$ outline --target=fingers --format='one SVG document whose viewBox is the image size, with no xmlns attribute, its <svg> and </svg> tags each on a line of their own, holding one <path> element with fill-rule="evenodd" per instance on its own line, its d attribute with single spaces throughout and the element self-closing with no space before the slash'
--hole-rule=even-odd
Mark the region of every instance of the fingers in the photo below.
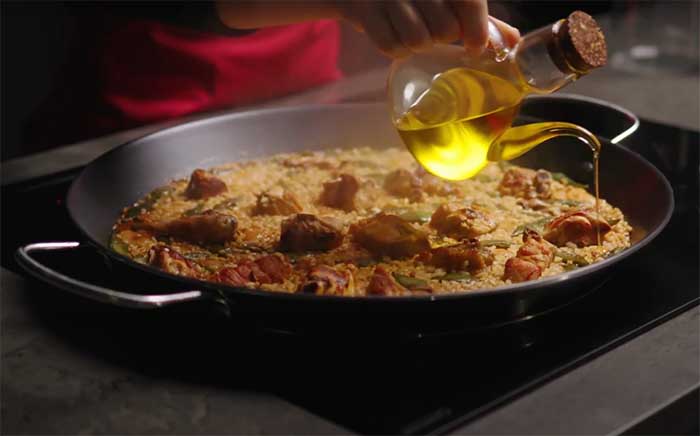
<svg viewBox="0 0 700 436">
<path fill-rule="evenodd" d="M 390 21 L 395 33 L 402 44 L 414 52 L 418 52 L 429 48 L 433 45 L 430 33 L 426 25 L 418 11 L 407 1 L 392 2 L 387 4 L 387 10 Z"/>
<path fill-rule="evenodd" d="M 431 36 L 432 41 L 439 43 L 451 43 L 461 38 L 461 31 L 460 24 L 457 17 L 448 3 L 444 0 L 420 0 L 413 3 L 420 12 L 423 20 L 426 24 Z"/>
<path fill-rule="evenodd" d="M 345 5 L 349 6 L 344 13 L 344 17 L 353 24 L 356 28 L 360 28 L 370 39 L 381 52 L 390 57 L 397 58 L 406 57 L 412 53 L 410 49 L 401 42 L 391 22 L 390 16 L 383 2 L 374 2 L 371 0 L 367 2 L 349 2 Z"/>
<path fill-rule="evenodd" d="M 473 56 L 479 56 L 487 45 L 489 38 L 489 20 L 502 35 L 504 44 L 509 47 L 514 46 L 520 38 L 518 30 L 497 19 L 489 18 L 486 0 L 400 0 L 384 1 L 370 0 L 362 1 L 342 2 L 342 16 L 367 35 L 382 52 L 391 57 L 400 58 L 429 49 L 435 43 L 450 43 L 461 38 L 464 42 L 465 49 Z"/>
<path fill-rule="evenodd" d="M 514 47 L 520 39 L 520 33 L 518 29 L 502 21 L 492 17 L 489 17 L 490 21 L 494 23 L 500 32 L 503 37 L 505 45 L 508 47 Z"/>
<path fill-rule="evenodd" d="M 459 22 L 462 33 L 462 37 L 465 48 L 470 54 L 476 56 L 482 53 L 486 46 L 488 41 L 488 10 L 486 0 L 451 0 L 450 3 Z"/>
</svg>

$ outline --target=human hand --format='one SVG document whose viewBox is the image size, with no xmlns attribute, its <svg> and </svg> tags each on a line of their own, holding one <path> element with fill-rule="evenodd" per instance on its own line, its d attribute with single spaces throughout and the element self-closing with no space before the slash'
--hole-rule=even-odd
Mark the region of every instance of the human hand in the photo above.
<svg viewBox="0 0 700 436">
<path fill-rule="evenodd" d="M 466 50 L 473 55 L 479 55 L 485 48 L 489 40 L 489 21 L 500 31 L 505 45 L 511 47 L 516 44 L 520 37 L 519 31 L 506 23 L 489 16 L 487 0 L 386 0 L 382 1 L 372 0 L 338 0 L 337 6 L 340 17 L 350 22 L 357 30 L 365 33 L 381 51 L 391 57 L 398 58 L 429 49 L 434 43 L 449 43 L 462 39 Z"/>
</svg>

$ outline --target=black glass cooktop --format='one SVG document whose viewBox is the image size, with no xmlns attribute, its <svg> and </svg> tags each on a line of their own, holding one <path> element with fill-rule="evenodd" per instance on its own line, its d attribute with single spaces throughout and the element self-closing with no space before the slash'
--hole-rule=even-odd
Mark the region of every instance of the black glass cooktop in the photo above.
<svg viewBox="0 0 700 436">
<path fill-rule="evenodd" d="M 38 291 L 31 301 L 56 332 L 86 351 L 145 374 L 253 392 L 271 392 L 326 419 L 359 433 L 408 433 L 445 432 L 517 396 L 595 356 L 692 307 L 698 302 L 698 145 L 698 133 L 645 121 L 627 144 L 661 169 L 673 186 L 677 207 L 667 229 L 640 253 L 621 265 L 601 287 L 563 309 L 515 325 L 476 332 L 391 342 L 363 338 L 353 341 L 273 335 L 257 328 L 250 320 L 231 320 L 205 306 L 142 312 L 125 310 L 85 301 L 60 291 Z M 18 245 L 30 242 L 81 239 L 67 217 L 63 204 L 65 193 L 75 173 L 67 173 L 2 188 L 2 266 L 19 271 L 11 256 Z M 80 278 L 122 289 L 155 290 L 172 288 L 172 284 L 109 264 L 103 257 L 88 249 L 44 259 L 48 263 Z"/>
</svg>

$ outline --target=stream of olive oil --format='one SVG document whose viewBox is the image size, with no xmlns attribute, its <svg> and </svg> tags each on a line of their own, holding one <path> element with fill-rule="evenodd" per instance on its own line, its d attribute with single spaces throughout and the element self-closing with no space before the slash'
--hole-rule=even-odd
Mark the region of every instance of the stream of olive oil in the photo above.
<svg viewBox="0 0 700 436">
<path fill-rule="evenodd" d="M 460 180 L 472 177 L 485 167 L 489 161 L 511 160 L 523 154 L 545 141 L 557 136 L 573 136 L 587 144 L 593 150 L 595 202 L 596 214 L 599 218 L 598 162 L 601 144 L 595 136 L 581 127 L 570 123 L 558 122 L 544 122 L 515 127 L 510 127 L 518 113 L 522 99 L 526 94 L 527 83 L 516 84 L 492 74 L 465 68 L 456 68 L 437 75 L 433 80 L 429 89 L 422 94 L 403 116 L 394 121 L 399 133 L 410 152 L 431 173 L 450 180 Z M 600 234 L 598 230 L 598 244 L 600 245 Z"/>
</svg>

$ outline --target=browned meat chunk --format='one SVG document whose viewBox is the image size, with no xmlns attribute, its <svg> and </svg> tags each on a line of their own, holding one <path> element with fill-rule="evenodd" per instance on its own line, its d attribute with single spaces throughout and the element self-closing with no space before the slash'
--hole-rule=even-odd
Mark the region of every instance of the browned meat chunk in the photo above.
<svg viewBox="0 0 700 436">
<path fill-rule="evenodd" d="M 377 266 L 374 271 L 367 289 L 367 293 L 371 295 L 400 295 L 408 293 L 410 292 L 398 283 L 396 281 L 392 275 L 386 271 L 382 266 Z"/>
<path fill-rule="evenodd" d="M 526 229 L 523 234 L 523 244 L 519 249 L 516 256 L 522 259 L 537 264 L 544 271 L 551 263 L 554 257 L 554 250 L 551 244 L 544 240 L 540 234 L 535 231 L 528 229 Z"/>
<path fill-rule="evenodd" d="M 312 269 L 309 274 L 306 281 L 299 288 L 299 292 L 306 293 L 310 293 L 318 295 L 334 295 L 343 296 L 341 295 L 351 296 L 355 294 L 354 276 L 350 270 L 340 270 L 324 265 L 320 265 Z"/>
<path fill-rule="evenodd" d="M 542 269 L 536 264 L 520 258 L 518 257 L 512 257 L 505 262 L 504 280 L 509 280 L 514 283 L 517 283 L 536 279 L 540 277 L 542 273 Z"/>
<path fill-rule="evenodd" d="M 414 174 L 404 169 L 397 169 L 386 176 L 384 183 L 384 189 L 390 194 L 395 196 L 407 198 L 413 202 L 418 202 L 422 200 L 423 195 L 422 186 L 422 182 L 420 178 Z"/>
<path fill-rule="evenodd" d="M 280 254 L 272 254 L 253 260 L 244 260 L 235 267 L 230 267 L 224 268 L 216 273 L 212 279 L 215 281 L 231 285 L 242 285 L 252 282 L 256 282 L 261 284 L 278 283 L 284 282 L 292 273 L 292 267 L 284 256 Z"/>
<path fill-rule="evenodd" d="M 536 198 L 545 199 L 551 197 L 551 184 L 552 178 L 549 172 L 542 170 L 535 171 L 523 168 L 511 168 L 505 172 L 498 188 L 500 194 L 507 195 L 529 199 Z"/>
<path fill-rule="evenodd" d="M 186 196 L 191 199 L 203 199 L 218 195 L 226 191 L 227 189 L 226 185 L 223 181 L 201 169 L 196 169 L 193 172 L 185 191 Z"/>
<path fill-rule="evenodd" d="M 196 278 L 200 276 L 200 272 L 194 263 L 185 258 L 177 251 L 169 247 L 162 245 L 156 245 L 149 250 L 148 257 L 148 263 L 171 274 Z"/>
<path fill-rule="evenodd" d="M 440 268 L 448 272 L 467 270 L 473 272 L 483 269 L 493 263 L 493 254 L 488 250 L 481 248 L 477 240 L 471 240 L 466 242 L 454 245 L 435 248 L 431 250 L 429 255 L 420 260 Z"/>
<path fill-rule="evenodd" d="M 395 258 L 409 257 L 430 249 L 430 245 L 427 234 L 413 227 L 410 223 L 395 215 L 381 213 L 352 225 L 350 229 L 355 242 L 366 249 L 374 255 Z"/>
<path fill-rule="evenodd" d="M 288 215 L 301 212 L 302 211 L 302 207 L 299 201 L 293 193 L 280 189 L 277 191 L 269 191 L 258 195 L 257 198 L 256 204 L 253 210 L 253 215 Z"/>
<path fill-rule="evenodd" d="M 342 231 L 335 225 L 327 220 L 323 220 L 311 214 L 298 214 L 285 220 L 281 224 L 280 250 L 293 252 L 310 251 L 328 251 L 341 245 L 344 237 Z"/>
<path fill-rule="evenodd" d="M 529 199 L 521 199 L 516 202 L 524 208 L 534 210 L 544 210 L 549 208 L 550 206 L 549 204 L 539 199 L 535 198 Z"/>
<path fill-rule="evenodd" d="M 178 218 L 170 221 L 162 222 L 140 221 L 133 224 L 132 228 L 136 230 L 144 230 L 152 232 L 159 235 L 169 236 L 195 243 L 222 243 L 234 240 L 237 226 L 237 221 L 235 217 L 212 211 L 208 211 L 201 214 Z"/>
<path fill-rule="evenodd" d="M 346 211 L 351 211 L 355 209 L 355 196 L 359 189 L 359 183 L 354 176 L 347 174 L 342 174 L 335 180 L 324 183 L 322 192 L 319 200 L 321 204 Z"/>
<path fill-rule="evenodd" d="M 564 246 L 570 242 L 575 244 L 579 247 L 589 246 L 597 244 L 597 231 L 600 231 L 601 239 L 612 228 L 605 220 L 599 219 L 592 214 L 586 211 L 573 211 L 564 214 L 553 220 L 546 226 L 544 236 L 546 240 L 558 246 Z"/>
<path fill-rule="evenodd" d="M 458 240 L 465 239 L 469 239 L 490 232 L 496 228 L 496 223 L 482 212 L 469 208 L 456 208 L 446 204 L 442 204 L 433 214 L 430 221 L 430 225 L 440 233 Z"/>
<path fill-rule="evenodd" d="M 515 257 L 508 259 L 505 265 L 504 280 L 510 280 L 515 283 L 539 278 L 544 270 L 549 267 L 554 257 L 554 251 L 552 246 L 547 242 L 535 231 L 527 229 L 523 234 L 523 244 L 519 249 Z"/>
</svg>

